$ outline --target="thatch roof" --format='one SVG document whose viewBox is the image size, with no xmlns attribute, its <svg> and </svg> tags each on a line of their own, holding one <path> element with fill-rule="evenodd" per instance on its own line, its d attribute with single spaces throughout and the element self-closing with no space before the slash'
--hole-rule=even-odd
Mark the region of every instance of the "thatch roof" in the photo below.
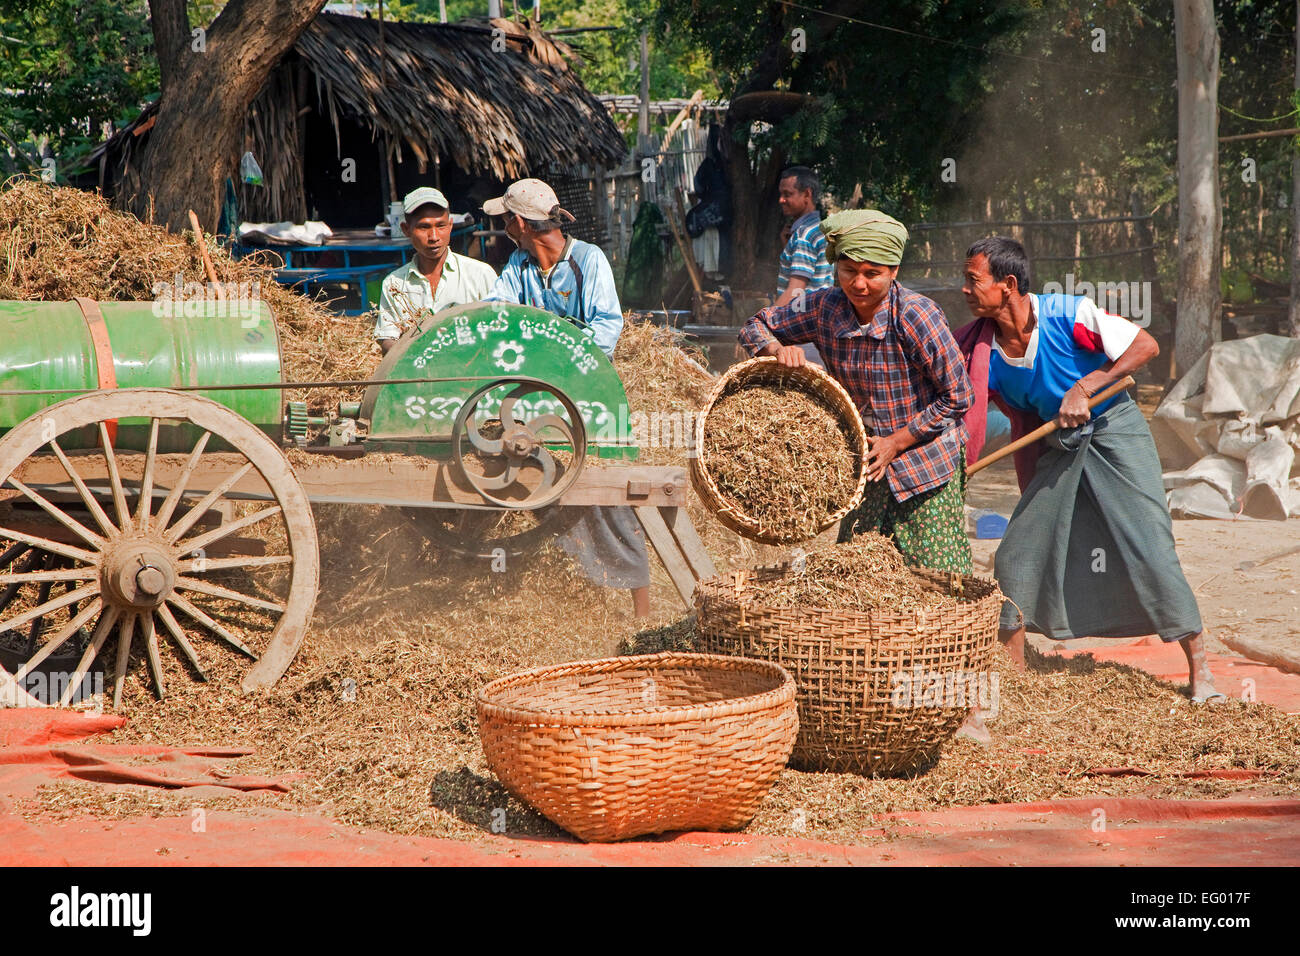
<svg viewBox="0 0 1300 956">
<path fill-rule="evenodd" d="M 322 105 L 331 112 L 350 116 L 409 147 L 422 163 L 438 155 L 466 170 L 480 170 L 504 181 L 547 166 L 616 165 L 626 153 L 623 139 L 599 100 L 587 91 L 567 65 L 564 48 L 543 33 L 505 19 L 451 24 L 384 23 L 382 48 L 378 20 L 321 13 L 300 37 L 294 50 L 314 76 Z"/>
<path fill-rule="evenodd" d="M 622 137 L 599 98 L 588 92 L 568 66 L 569 48 L 538 29 L 503 19 L 437 24 L 385 22 L 381 48 L 379 20 L 321 13 L 273 72 L 249 112 L 244 135 L 267 174 L 267 190 L 241 191 L 242 210 L 256 218 L 301 220 L 306 216 L 301 135 L 303 113 L 316 109 L 328 115 L 338 137 L 340 119 L 347 117 L 401 154 L 409 150 L 423 167 L 436 157 L 463 170 L 505 182 L 528 174 L 544 176 L 579 166 L 618 166 L 627 151 Z M 155 122 L 157 102 L 91 153 L 85 167 L 99 167 L 99 186 L 113 189 Z"/>
</svg>

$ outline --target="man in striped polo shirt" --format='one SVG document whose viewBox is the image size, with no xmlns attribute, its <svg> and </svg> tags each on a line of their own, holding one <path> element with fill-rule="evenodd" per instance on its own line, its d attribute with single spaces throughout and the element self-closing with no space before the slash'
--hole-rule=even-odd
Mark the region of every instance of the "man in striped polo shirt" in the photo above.
<svg viewBox="0 0 1300 956">
<path fill-rule="evenodd" d="M 784 171 L 779 183 L 779 201 L 783 214 L 791 219 L 790 236 L 781 255 L 775 306 L 785 306 L 794 301 L 800 290 L 811 292 L 834 285 L 833 271 L 826 257 L 826 240 L 820 228 L 821 218 L 817 208 L 820 192 L 819 180 L 812 170 L 803 166 L 793 166 Z"/>
</svg>

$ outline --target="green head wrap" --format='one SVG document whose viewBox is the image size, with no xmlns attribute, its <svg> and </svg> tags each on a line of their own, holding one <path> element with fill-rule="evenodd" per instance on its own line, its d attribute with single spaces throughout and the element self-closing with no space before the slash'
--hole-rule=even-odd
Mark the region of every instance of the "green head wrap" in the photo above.
<svg viewBox="0 0 1300 956">
<path fill-rule="evenodd" d="M 867 261 L 883 265 L 894 266 L 900 265 L 908 235 L 906 227 L 899 221 L 877 210 L 846 210 L 822 220 L 821 227 L 827 241 L 827 259 L 832 265 L 842 254 L 856 261 Z"/>
</svg>

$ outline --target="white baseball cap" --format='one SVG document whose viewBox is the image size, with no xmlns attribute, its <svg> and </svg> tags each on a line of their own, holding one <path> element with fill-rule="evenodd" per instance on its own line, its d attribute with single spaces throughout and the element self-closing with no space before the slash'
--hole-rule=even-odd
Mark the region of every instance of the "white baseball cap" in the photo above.
<svg viewBox="0 0 1300 956">
<path fill-rule="evenodd" d="M 430 187 L 420 187 L 406 194 L 403 201 L 403 209 L 408 215 L 424 205 L 432 204 L 445 209 L 449 209 L 449 204 L 443 193 L 438 189 Z"/>
<path fill-rule="evenodd" d="M 522 179 L 511 184 L 503 196 L 486 201 L 482 208 L 485 214 L 495 216 L 511 212 L 530 220 L 544 220 L 561 217 L 573 222 L 577 218 L 559 206 L 558 198 L 552 188 L 543 181 L 535 179 Z"/>
</svg>

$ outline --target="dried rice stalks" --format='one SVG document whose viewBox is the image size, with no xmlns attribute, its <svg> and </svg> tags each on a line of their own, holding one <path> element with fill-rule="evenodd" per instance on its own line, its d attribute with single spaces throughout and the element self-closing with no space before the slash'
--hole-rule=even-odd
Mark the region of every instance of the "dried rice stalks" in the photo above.
<svg viewBox="0 0 1300 956">
<path fill-rule="evenodd" d="M 417 640 L 393 640 L 324 660 L 309 645 L 278 685 L 267 694 L 241 695 L 213 682 L 135 710 L 129 723 L 110 737 L 113 743 L 253 745 L 258 753 L 222 765 L 225 772 L 273 775 L 302 773 L 290 793 L 203 799 L 208 810 L 271 807 L 321 813 L 348 823 L 402 833 L 474 839 L 489 835 L 493 808 L 505 807 L 509 832 L 564 839 L 559 829 L 508 797 L 486 768 L 476 733 L 474 694 L 491 679 L 549 660 L 537 650 L 452 650 L 435 645 L 422 633 Z M 999 678 L 998 717 L 990 722 L 994 742 L 986 748 L 962 739 L 952 742 L 929 771 L 909 778 L 873 779 L 850 774 L 784 772 L 747 831 L 855 843 L 880 840 L 878 814 L 1098 795 L 1176 799 L 1300 793 L 1300 718 L 1267 705 L 1232 701 L 1212 708 L 1191 706 L 1178 687 L 1123 665 L 1041 657 L 1028 648 L 1029 673 L 1017 673 L 999 649 L 992 670 Z M 194 794 L 62 782 L 14 804 L 27 818 L 190 816 Z M 693 635 L 690 620 L 638 634 L 635 652 L 689 648 Z M 1228 769 L 1261 771 L 1254 781 L 1188 777 L 1191 772 Z M 1149 776 L 1100 776 L 1086 772 L 1096 767 L 1141 767 Z M 607 649 L 597 642 L 565 650 L 571 658 L 603 656 Z M 128 763 L 158 759 L 122 757 Z"/>
<path fill-rule="evenodd" d="M 208 280 L 193 237 L 141 222 L 130 214 L 112 209 L 102 195 L 25 179 L 12 179 L 0 187 L 0 299 L 63 300 L 84 296 L 102 301 L 148 301 L 155 298 L 157 283 L 194 282 L 205 286 Z M 217 244 L 208 245 L 220 283 L 247 283 L 271 310 L 279 330 L 284 377 L 289 381 L 360 380 L 368 377 L 380 358 L 368 317 L 339 317 L 320 304 L 275 282 L 273 253 L 266 252 L 236 261 Z M 318 407 L 327 407 L 343 397 L 359 398 L 343 390 L 313 390 L 302 395 Z"/>
<path fill-rule="evenodd" d="M 921 607 L 956 604 L 956 598 L 926 587 L 908 568 L 891 540 L 874 531 L 855 537 L 851 543 L 837 545 L 796 559 L 787 573 L 762 577 L 744 587 L 742 598 L 746 604 L 778 608 L 812 607 L 859 611 L 881 610 L 906 611 Z"/>
<path fill-rule="evenodd" d="M 857 488 L 857 462 L 848 433 L 838 415 L 823 402 L 798 388 L 765 383 L 748 385 L 721 397 L 709 412 L 701 459 L 722 495 L 739 511 L 764 529 L 766 535 L 793 541 L 812 537 L 825 527 L 828 520 L 851 501 Z"/>
</svg>

